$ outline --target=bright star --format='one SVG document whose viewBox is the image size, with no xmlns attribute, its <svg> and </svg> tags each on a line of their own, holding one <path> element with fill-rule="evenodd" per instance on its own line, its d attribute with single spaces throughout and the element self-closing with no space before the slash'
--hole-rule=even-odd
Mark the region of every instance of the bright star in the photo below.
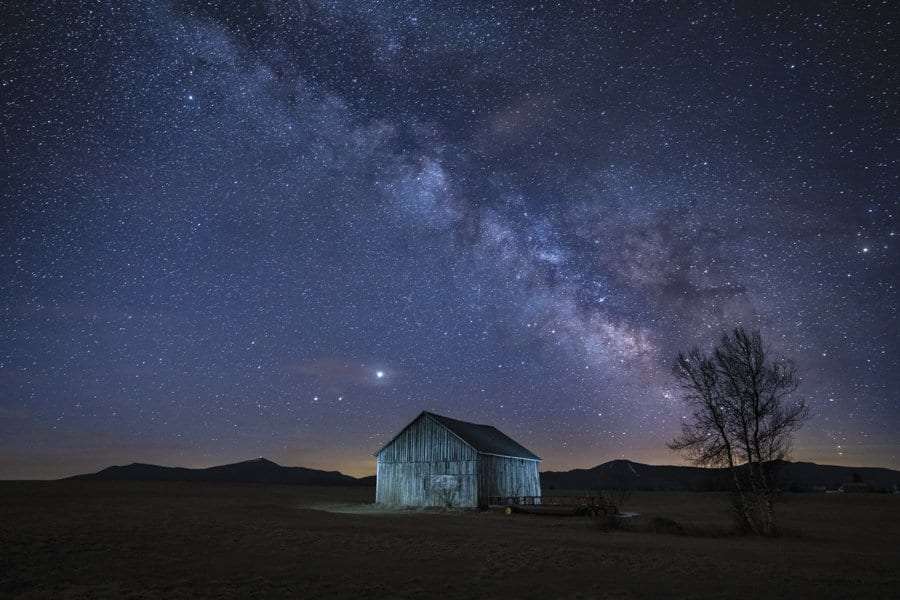
<svg viewBox="0 0 900 600">
<path fill-rule="evenodd" d="M 379 370 L 375 372 L 376 377 L 380 379 L 384 377 L 385 373 L 384 372 Z"/>
</svg>

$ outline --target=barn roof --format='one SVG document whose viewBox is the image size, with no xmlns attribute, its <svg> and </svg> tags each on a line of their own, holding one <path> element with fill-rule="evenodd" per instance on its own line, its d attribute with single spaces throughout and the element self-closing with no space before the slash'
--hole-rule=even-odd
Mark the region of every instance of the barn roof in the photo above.
<svg viewBox="0 0 900 600">
<path fill-rule="evenodd" d="M 425 412 L 466 442 L 477 451 L 483 453 L 536 460 L 541 460 L 538 456 L 528 450 L 511 438 L 494 427 L 489 425 L 477 424 L 454 419 L 428 412 Z"/>
<path fill-rule="evenodd" d="M 477 452 L 487 454 L 533 460 L 541 460 L 539 457 L 502 432 L 492 426 L 461 421 L 426 411 L 423 411 L 400 432 L 383 446 L 382 450 L 389 445 L 407 428 L 424 416 L 428 416 L 453 433 Z"/>
</svg>

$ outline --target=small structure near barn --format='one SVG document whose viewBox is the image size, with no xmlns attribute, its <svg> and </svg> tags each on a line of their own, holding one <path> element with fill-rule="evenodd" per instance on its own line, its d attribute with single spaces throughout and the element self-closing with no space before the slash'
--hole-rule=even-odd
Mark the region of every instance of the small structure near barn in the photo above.
<svg viewBox="0 0 900 600">
<path fill-rule="evenodd" d="M 376 502 L 384 505 L 403 506 L 485 507 L 493 497 L 527 497 L 532 503 L 540 501 L 539 457 L 494 427 L 461 421 L 423 411 L 375 454 L 377 460 Z"/>
</svg>

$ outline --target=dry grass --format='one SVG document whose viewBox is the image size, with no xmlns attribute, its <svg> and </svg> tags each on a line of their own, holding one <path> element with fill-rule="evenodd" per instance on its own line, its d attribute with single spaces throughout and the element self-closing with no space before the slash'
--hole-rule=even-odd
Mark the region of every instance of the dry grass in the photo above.
<svg viewBox="0 0 900 600">
<path fill-rule="evenodd" d="M 900 595 L 900 497 L 879 495 L 789 496 L 781 509 L 784 524 L 803 535 L 772 540 L 600 530 L 590 519 L 480 513 L 378 512 L 359 505 L 371 500 L 372 490 L 213 484 L 63 482 L 55 483 L 0 483 L 0 597 L 31 598 L 383 598 L 640 598 L 852 598 L 888 598 Z M 642 519 L 668 519 L 683 527 L 711 530 L 728 527 L 727 498 L 714 494 L 638 493 L 623 508 L 642 513 Z M 309 508 L 324 505 L 344 507 L 337 514 Z"/>
</svg>

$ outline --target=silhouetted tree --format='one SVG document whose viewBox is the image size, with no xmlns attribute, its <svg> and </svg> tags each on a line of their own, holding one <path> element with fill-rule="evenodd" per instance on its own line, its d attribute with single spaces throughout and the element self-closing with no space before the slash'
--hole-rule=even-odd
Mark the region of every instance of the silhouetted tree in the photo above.
<svg viewBox="0 0 900 600">
<path fill-rule="evenodd" d="M 735 515 L 740 526 L 747 531 L 763 535 L 777 534 L 773 502 L 778 490 L 775 475 L 776 462 L 788 456 L 794 434 L 810 416 L 804 400 L 790 400 L 798 385 L 796 369 L 790 361 L 769 358 L 758 330 L 748 333 L 740 327 L 724 335 L 711 353 L 707 354 L 696 348 L 678 355 L 674 371 L 683 392 L 683 399 L 692 411 L 691 417 L 684 422 L 681 434 L 668 444 L 670 449 L 684 453 L 697 465 L 723 467 L 729 470 L 733 492 Z"/>
</svg>

